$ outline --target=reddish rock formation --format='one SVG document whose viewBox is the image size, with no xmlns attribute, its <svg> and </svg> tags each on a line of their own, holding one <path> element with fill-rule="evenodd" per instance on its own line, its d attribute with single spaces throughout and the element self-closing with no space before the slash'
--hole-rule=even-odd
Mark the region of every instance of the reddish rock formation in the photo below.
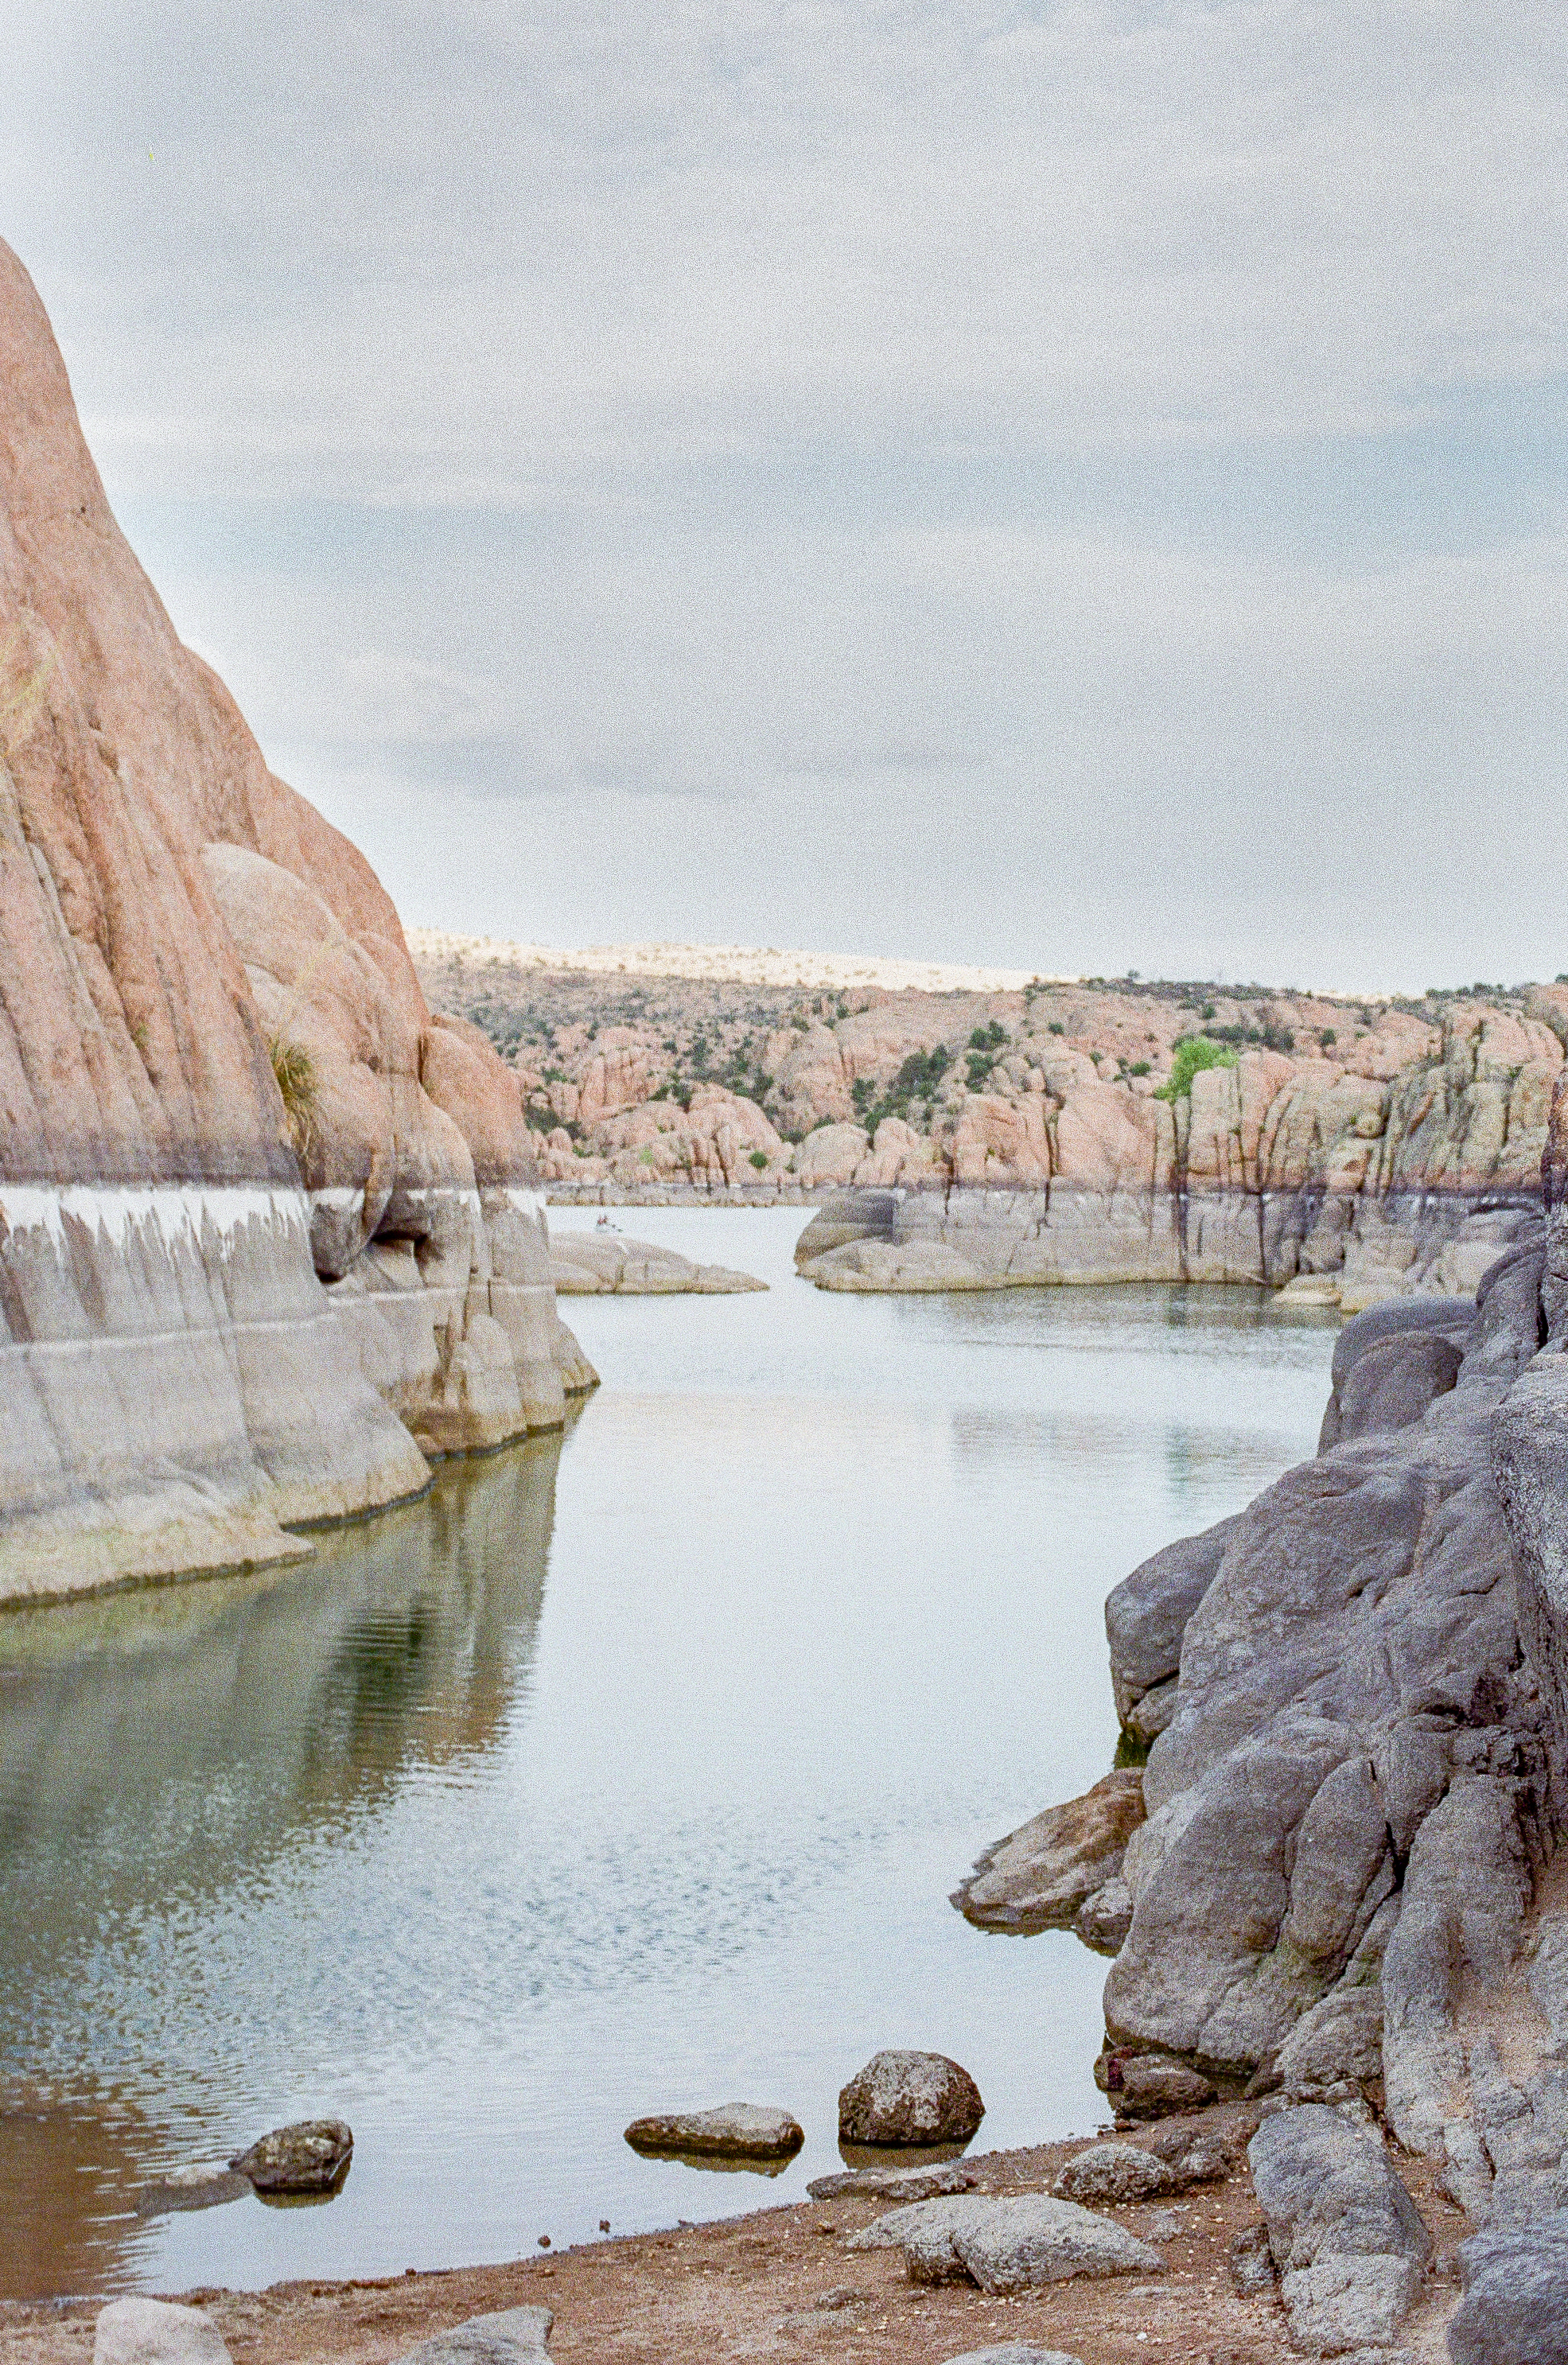
<svg viewBox="0 0 1568 2365">
<path fill-rule="evenodd" d="M 556 1317 L 517 1079 L 472 1030 L 431 1018 L 391 902 L 354 846 L 272 773 L 222 683 L 183 644 L 108 510 L 45 313 L 20 263 L 0 244 L 0 1597 L 297 1554 L 284 1523 L 360 1510 L 419 1489 L 428 1474 L 420 1450 L 488 1443 L 561 1418 Z"/>
</svg>

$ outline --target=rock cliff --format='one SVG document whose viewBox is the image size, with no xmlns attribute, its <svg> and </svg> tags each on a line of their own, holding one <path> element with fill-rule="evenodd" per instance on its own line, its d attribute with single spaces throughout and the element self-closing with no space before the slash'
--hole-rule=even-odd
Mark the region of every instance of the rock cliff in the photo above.
<svg viewBox="0 0 1568 2365">
<path fill-rule="evenodd" d="M 1130 1735 L 1148 1746 L 1139 1822 L 1088 1922 L 1118 1949 L 1106 1983 L 1103 2079 L 1114 2100 L 1147 2085 L 1158 2065 L 1238 2091 L 1382 2112 L 1401 2143 L 1439 2161 L 1446 2188 L 1477 2223 L 1532 2220 L 1568 2199 L 1568 1898 L 1558 1856 L 1568 1720 L 1568 1103 L 1558 1093 L 1547 1149 L 1545 1223 L 1493 1263 L 1474 1298 L 1383 1303 L 1350 1322 L 1339 1339 L 1318 1458 L 1289 1473 L 1235 1519 L 1157 1554 L 1111 1596 L 1106 1616 L 1117 1709 Z M 1063 1863 L 1023 1864 L 1032 1825 L 1011 1843 L 1014 1888 L 1070 1889 Z M 1002 1927 L 984 1878 L 996 1849 L 955 1900 L 976 1921 Z M 1076 1819 L 1038 1818 L 1040 1844 L 1060 1854 Z"/>
<path fill-rule="evenodd" d="M 66 372 L 35 290 L 15 255 L 0 244 L 0 1598 L 13 1598 L 300 1553 L 293 1525 L 367 1509 L 423 1487 L 432 1452 L 489 1443 L 562 1419 L 563 1375 L 587 1377 L 557 1322 L 518 1081 L 475 1029 L 431 1016 L 390 902 L 356 848 L 274 775 L 220 681 L 181 642 L 113 518 L 78 424 Z"/>
</svg>

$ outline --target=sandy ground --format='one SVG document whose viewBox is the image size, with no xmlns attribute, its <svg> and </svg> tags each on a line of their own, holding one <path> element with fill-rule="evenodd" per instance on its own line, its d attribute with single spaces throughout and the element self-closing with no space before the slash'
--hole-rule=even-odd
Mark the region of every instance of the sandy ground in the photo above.
<svg viewBox="0 0 1568 2365">
<path fill-rule="evenodd" d="M 596 2365 L 722 2365 L 722 2360 L 778 2359 L 781 2365 L 936 2365 L 992 2344 L 1029 2340 L 1079 2357 L 1084 2365 L 1138 2365 L 1161 2355 L 1192 2365 L 1277 2365 L 1293 2357 L 1276 2299 L 1241 2297 L 1232 2285 L 1226 2258 L 1232 2238 L 1260 2217 L 1244 2163 L 1238 2174 L 1166 2201 L 1112 2208 L 1104 2214 L 1159 2243 L 1168 2265 L 1163 2276 L 1068 2281 L 1014 2300 L 991 2300 L 969 2286 L 926 2290 L 909 2284 L 899 2251 L 846 2252 L 846 2240 L 887 2205 L 865 2196 L 759 2212 L 736 2219 L 588 2246 L 528 2261 L 372 2281 L 282 2283 L 258 2294 L 200 2291 L 169 2294 L 207 2309 L 240 2365 L 300 2360 L 385 2365 L 420 2340 L 472 2315 L 527 2303 L 553 2309 L 552 2355 Z M 90 2357 L 97 2303 L 11 2303 L 0 2308 L 0 2364 L 75 2365 Z M 1434 2191 L 1423 2162 L 1399 2163 L 1434 2237 L 1438 2256 L 1428 2300 L 1406 2329 L 1407 2349 L 1435 2365 L 1447 2357 L 1441 2329 L 1458 2297 L 1451 2251 L 1467 2228 L 1460 2212 Z M 1002 2192 L 1047 2189 L 1081 2142 L 972 2158 L 978 2189 Z"/>
</svg>

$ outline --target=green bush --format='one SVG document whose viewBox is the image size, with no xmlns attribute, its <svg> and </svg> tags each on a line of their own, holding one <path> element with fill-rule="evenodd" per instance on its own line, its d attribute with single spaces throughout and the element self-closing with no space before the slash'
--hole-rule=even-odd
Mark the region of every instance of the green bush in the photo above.
<svg viewBox="0 0 1568 2365">
<path fill-rule="evenodd" d="M 303 1045 L 275 1035 L 267 1043 L 268 1057 L 282 1100 L 296 1156 L 303 1163 L 313 1140 L 318 1094 L 317 1076 L 312 1057 Z"/>
<path fill-rule="evenodd" d="M 1179 1037 L 1173 1048 L 1172 1070 L 1170 1080 L 1157 1090 L 1156 1096 L 1172 1104 L 1181 1097 L 1190 1096 L 1193 1077 L 1199 1072 L 1221 1067 L 1234 1068 L 1238 1063 L 1236 1050 L 1203 1036 Z"/>
<path fill-rule="evenodd" d="M 768 1162 L 767 1155 L 758 1149 L 751 1153 L 749 1161 L 752 1167 L 759 1171 L 765 1169 Z"/>
</svg>

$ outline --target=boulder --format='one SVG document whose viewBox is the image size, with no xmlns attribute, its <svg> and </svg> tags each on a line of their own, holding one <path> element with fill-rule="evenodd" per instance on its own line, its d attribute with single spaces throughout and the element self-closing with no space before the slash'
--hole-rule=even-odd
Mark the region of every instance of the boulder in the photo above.
<svg viewBox="0 0 1568 2365">
<path fill-rule="evenodd" d="M 768 1284 L 745 1272 L 717 1265 L 699 1264 L 668 1249 L 612 1234 L 556 1230 L 551 1247 L 551 1272 L 556 1295 L 615 1295 L 734 1294 L 766 1290 Z"/>
<path fill-rule="evenodd" d="M 1227 2270 L 1234 2289 L 1244 2298 L 1271 2297 L 1276 2291 L 1277 2278 L 1266 2225 L 1261 2223 L 1244 2228 L 1232 2238 L 1227 2249 Z"/>
<path fill-rule="evenodd" d="M 537 2306 L 520 2306 L 471 2317 L 399 2353 L 393 2365 L 539 2365 L 548 2358 L 547 2338 L 554 2321 L 552 2310 Z"/>
<path fill-rule="evenodd" d="M 1182 2180 L 1169 2162 L 1154 2154 L 1130 2144 L 1108 2142 L 1092 2145 L 1070 2160 L 1056 2180 L 1053 2189 L 1058 2196 L 1086 2204 L 1138 2202 L 1178 2190 Z"/>
<path fill-rule="evenodd" d="M 966 2143 L 972 2137 L 984 2115 L 984 2103 L 970 2075 L 948 2057 L 924 2052 L 890 2050 L 878 2053 L 841 2090 L 839 2101 L 839 2135 L 841 2142 L 874 2146 Z"/>
<path fill-rule="evenodd" d="M 1249 2146 L 1249 2160 L 1294 2345 L 1313 2355 L 1330 2356 L 1388 2345 L 1419 2295 L 1432 2247 L 1430 2236 L 1377 2137 L 1361 2133 L 1329 2107 L 1307 2105 L 1281 2112 L 1265 2121 Z"/>
<path fill-rule="evenodd" d="M 268 2193 L 309 2193 L 333 2190 L 345 2175 L 352 2159 L 353 2140 L 350 2127 L 339 2119 L 324 2118 L 295 2123 L 269 2132 L 228 2162 L 230 2169 L 246 2178 L 257 2191 Z"/>
<path fill-rule="evenodd" d="M 949 1900 L 975 1926 L 1021 1934 L 1071 1925 L 1080 1910 L 1120 1871 L 1127 1839 L 1144 1819 L 1142 1777 L 1139 1769 L 1119 1769 L 1109 1774 L 1080 1799 L 1047 1810 L 987 1850 Z"/>
<path fill-rule="evenodd" d="M 1568 2211 L 1556 2211 L 1528 2225 L 1484 2231 L 1461 2244 L 1458 2253 L 1463 2295 L 1448 2326 L 1448 2347 L 1455 2365 L 1568 2365 Z"/>
<path fill-rule="evenodd" d="M 625 2129 L 625 2140 L 633 2148 L 645 2153 L 681 2154 L 723 2158 L 787 2158 L 797 2153 L 804 2143 L 804 2131 L 792 2115 L 786 2111 L 738 2102 L 694 2113 L 655 2114 L 640 2118 Z"/>
<path fill-rule="evenodd" d="M 101 2310 L 95 2324 L 93 2356 L 94 2365 L 230 2365 L 230 2353 L 214 2324 L 198 2309 L 153 2299 L 132 2297 L 111 2302 Z"/>
<path fill-rule="evenodd" d="M 1215 2089 L 1208 2078 L 1187 2064 L 1158 2053 L 1111 2051 L 1103 2057 L 1104 2089 L 1120 2118 L 1150 2119 L 1199 2110 L 1215 2101 Z"/>
<path fill-rule="evenodd" d="M 919 2203 L 890 2214 L 851 2241 L 850 2247 L 899 2247 L 903 2249 L 911 2281 L 926 2284 L 970 2281 L 989 2294 L 1001 2295 L 1068 2279 L 1162 2270 L 1163 2261 L 1159 2251 L 1108 2220 L 1071 2202 L 1036 2194 L 997 2197 L 973 2194 Z"/>
</svg>

